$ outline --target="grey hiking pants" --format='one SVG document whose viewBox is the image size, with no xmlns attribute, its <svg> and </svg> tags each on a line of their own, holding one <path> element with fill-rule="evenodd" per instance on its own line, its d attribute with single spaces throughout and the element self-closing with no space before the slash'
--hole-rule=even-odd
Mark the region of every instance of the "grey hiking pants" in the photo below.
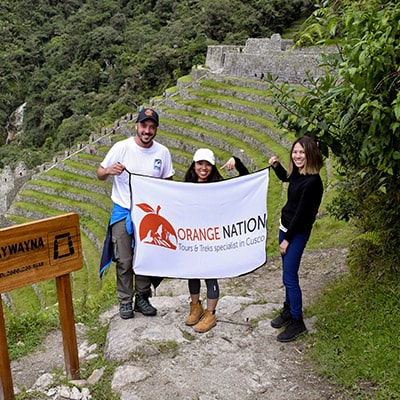
<svg viewBox="0 0 400 400">
<path fill-rule="evenodd" d="M 112 238 L 114 254 L 114 260 L 116 263 L 116 284 L 118 299 L 120 303 L 131 303 L 133 298 L 134 290 L 135 289 L 138 294 L 151 294 L 151 277 L 140 275 L 135 275 L 135 288 L 134 288 L 133 281 L 134 277 L 132 265 L 133 252 L 132 243 L 132 237 L 126 232 L 126 223 L 125 219 L 116 223 L 112 227 Z"/>
</svg>

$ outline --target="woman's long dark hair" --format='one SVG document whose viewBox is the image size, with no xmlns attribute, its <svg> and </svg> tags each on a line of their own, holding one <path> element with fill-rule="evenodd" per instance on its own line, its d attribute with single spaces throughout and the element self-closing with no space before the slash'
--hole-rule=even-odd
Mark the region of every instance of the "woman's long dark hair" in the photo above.
<svg viewBox="0 0 400 400">
<path fill-rule="evenodd" d="M 198 183 L 198 175 L 196 174 L 194 166 L 195 166 L 195 162 L 193 161 L 190 166 L 185 175 L 184 180 L 186 182 Z M 215 165 L 212 165 L 212 170 L 210 174 L 207 179 L 207 182 L 214 182 L 223 180 L 223 178 Z"/>
<path fill-rule="evenodd" d="M 295 167 L 292 158 L 292 154 L 294 146 L 298 143 L 301 145 L 304 150 L 305 154 L 305 163 L 303 168 L 298 172 L 305 175 L 309 174 L 311 175 L 318 174 L 320 170 L 323 166 L 323 159 L 321 151 L 318 146 L 316 142 L 309 136 L 305 135 L 297 139 L 293 144 L 291 148 L 290 155 L 288 170 L 288 175 L 291 175 Z"/>
</svg>

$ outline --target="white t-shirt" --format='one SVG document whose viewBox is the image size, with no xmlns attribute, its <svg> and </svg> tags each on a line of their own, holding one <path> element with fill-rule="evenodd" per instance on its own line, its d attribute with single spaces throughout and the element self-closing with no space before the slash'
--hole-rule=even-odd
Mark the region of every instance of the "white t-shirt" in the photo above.
<svg viewBox="0 0 400 400">
<path fill-rule="evenodd" d="M 104 168 L 109 167 L 118 161 L 125 166 L 127 170 L 120 175 L 114 176 L 111 199 L 112 197 L 113 202 L 124 208 L 130 209 L 131 205 L 129 183 L 129 172 L 149 176 L 160 178 L 168 178 L 173 176 L 175 172 L 173 168 L 170 152 L 166 147 L 157 142 L 153 141 L 153 145 L 149 148 L 144 148 L 137 145 L 133 137 L 117 142 L 113 145 L 100 165 Z"/>
</svg>

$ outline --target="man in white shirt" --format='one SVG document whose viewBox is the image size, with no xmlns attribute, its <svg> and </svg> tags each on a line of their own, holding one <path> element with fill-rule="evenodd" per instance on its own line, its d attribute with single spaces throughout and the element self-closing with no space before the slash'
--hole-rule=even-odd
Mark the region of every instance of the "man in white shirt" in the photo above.
<svg viewBox="0 0 400 400">
<path fill-rule="evenodd" d="M 125 319 L 134 317 L 134 310 L 148 316 L 156 315 L 157 311 L 150 303 L 152 278 L 147 276 L 135 275 L 135 285 L 133 285 L 133 268 L 132 264 L 133 254 L 133 226 L 131 218 L 131 192 L 129 184 L 130 178 L 130 173 L 134 173 L 166 179 L 172 179 L 174 172 L 170 153 L 167 148 L 154 140 L 156 136 L 159 123 L 159 118 L 157 112 L 150 108 L 141 108 L 136 121 L 136 135 L 116 143 L 111 148 L 98 168 L 97 173 L 98 179 L 104 180 L 113 175 L 112 198 L 114 205 L 110 220 L 110 230 L 112 237 L 112 245 L 113 259 L 116 263 L 117 283 L 117 292 L 120 305 L 120 317 Z M 135 307 L 132 306 L 134 292 L 135 294 Z"/>
</svg>

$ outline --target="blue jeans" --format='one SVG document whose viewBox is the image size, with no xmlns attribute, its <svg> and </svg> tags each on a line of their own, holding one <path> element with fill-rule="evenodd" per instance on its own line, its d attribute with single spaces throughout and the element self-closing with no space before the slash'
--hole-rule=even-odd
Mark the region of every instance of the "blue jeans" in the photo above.
<svg viewBox="0 0 400 400">
<path fill-rule="evenodd" d="M 301 259 L 304 249 L 310 236 L 310 232 L 306 233 L 296 234 L 290 242 L 287 248 L 286 254 L 282 255 L 283 277 L 283 282 L 286 292 L 285 303 L 290 306 L 290 310 L 292 318 L 298 318 L 302 317 L 302 294 L 300 286 L 298 273 Z M 279 229 L 279 244 L 284 240 L 284 232 Z"/>
</svg>

